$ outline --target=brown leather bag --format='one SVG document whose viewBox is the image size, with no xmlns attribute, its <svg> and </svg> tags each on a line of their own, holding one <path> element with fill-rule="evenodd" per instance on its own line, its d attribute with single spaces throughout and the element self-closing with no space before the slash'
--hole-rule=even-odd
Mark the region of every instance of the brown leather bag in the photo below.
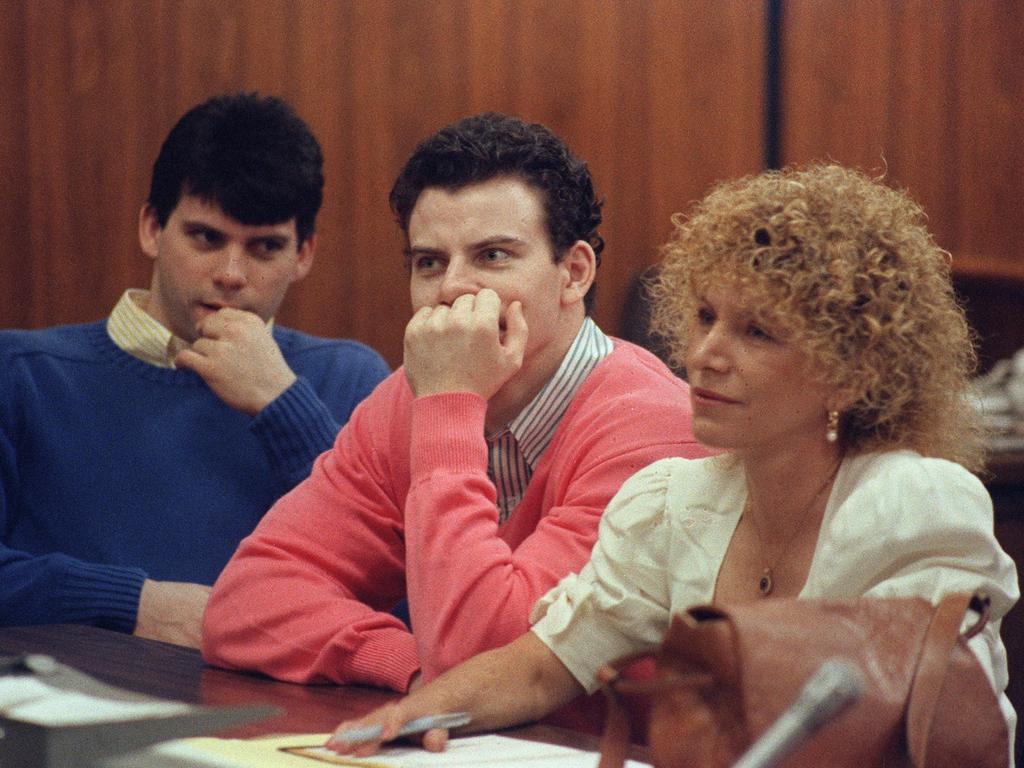
<svg viewBox="0 0 1024 768">
<path fill-rule="evenodd" d="M 734 607 L 700 606 L 674 617 L 660 648 L 653 652 L 657 671 L 653 680 L 626 680 L 617 673 L 643 655 L 627 657 L 602 670 L 609 707 L 599 768 L 619 768 L 628 750 L 629 709 L 648 708 L 650 753 L 656 768 L 725 768 L 732 765 L 796 698 L 806 681 L 828 658 L 841 657 L 860 669 L 865 683 L 860 699 L 779 763 L 787 768 L 966 768 L 1004 768 L 1009 762 L 1008 730 L 991 683 L 965 641 L 982 629 L 988 619 L 988 600 L 982 595 L 957 594 L 945 598 L 937 607 L 920 598 L 835 601 L 775 599 Z M 959 631 L 967 610 L 976 610 L 980 617 L 965 633 Z"/>
</svg>

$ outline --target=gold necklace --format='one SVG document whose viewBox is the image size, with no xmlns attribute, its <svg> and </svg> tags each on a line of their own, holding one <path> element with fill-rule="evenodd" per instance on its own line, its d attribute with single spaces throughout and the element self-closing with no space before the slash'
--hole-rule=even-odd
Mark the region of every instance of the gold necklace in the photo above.
<svg viewBox="0 0 1024 768">
<path fill-rule="evenodd" d="M 774 562 L 781 562 L 788 553 L 796 539 L 796 534 L 806 521 L 820 496 L 830 485 L 837 475 L 839 467 L 838 462 L 836 466 L 829 474 L 799 514 L 797 523 L 793 529 L 793 534 L 784 548 Z M 758 589 L 762 595 L 766 597 L 770 595 L 774 588 L 774 573 L 770 564 L 765 566 L 758 580 Z M 752 505 L 748 495 L 741 517 L 748 515 L 758 540 L 759 549 L 763 552 L 764 545 L 759 526 L 752 512 Z"/>
</svg>

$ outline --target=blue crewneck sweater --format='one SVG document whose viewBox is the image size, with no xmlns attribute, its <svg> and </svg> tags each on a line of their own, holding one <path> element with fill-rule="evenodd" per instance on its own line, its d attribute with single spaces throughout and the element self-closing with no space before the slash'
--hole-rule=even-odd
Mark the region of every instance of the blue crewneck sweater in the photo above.
<svg viewBox="0 0 1024 768">
<path fill-rule="evenodd" d="M 103 322 L 38 330 L 0 332 L 0 625 L 70 622 L 133 631 L 142 583 L 146 578 L 212 584 L 236 547 L 276 499 L 309 473 L 313 459 L 328 448 L 353 409 L 389 372 L 379 354 L 354 341 L 321 339 L 276 325 L 272 333 L 298 381 L 254 418 L 229 408 L 190 370 L 156 368 L 124 352 L 111 341 Z"/>
</svg>

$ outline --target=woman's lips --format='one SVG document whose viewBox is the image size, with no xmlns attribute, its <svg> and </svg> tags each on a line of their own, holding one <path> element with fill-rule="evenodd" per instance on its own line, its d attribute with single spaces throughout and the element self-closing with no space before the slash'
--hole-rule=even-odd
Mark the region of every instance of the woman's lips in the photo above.
<svg viewBox="0 0 1024 768">
<path fill-rule="evenodd" d="M 737 404 L 740 402 L 715 391 L 699 387 L 691 387 L 691 391 L 695 400 L 706 402 L 710 402 L 726 404 Z"/>
</svg>

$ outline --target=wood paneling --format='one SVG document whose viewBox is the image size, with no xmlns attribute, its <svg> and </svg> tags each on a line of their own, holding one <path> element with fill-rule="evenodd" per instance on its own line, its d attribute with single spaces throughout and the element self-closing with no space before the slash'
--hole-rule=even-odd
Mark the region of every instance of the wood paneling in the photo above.
<svg viewBox="0 0 1024 768">
<path fill-rule="evenodd" d="M 954 269 L 965 274 L 1024 276 L 1024 254 L 1018 232 L 1024 213 L 1021 180 L 1024 176 L 1024 145 L 1020 130 L 1024 117 L 1024 5 L 1018 1 L 933 0 L 789 0 L 784 4 L 782 68 L 782 155 L 785 163 L 830 158 L 868 170 L 884 171 L 893 183 L 908 188 L 929 215 L 929 224 L 939 243 L 954 254 Z"/>
<path fill-rule="evenodd" d="M 402 330 L 409 313 L 400 239 L 385 200 L 394 176 L 417 141 L 454 118 L 491 108 L 550 125 L 589 163 L 606 204 L 606 258 L 599 277 L 598 321 L 614 332 L 632 273 L 655 260 L 657 247 L 670 231 L 668 216 L 699 197 L 715 179 L 758 171 L 761 160 L 763 10 L 761 2 L 649 0 L 441 0 L 429 3 L 403 0 L 5 0 L 0 93 L 4 185 L 0 186 L 0 232 L 7 247 L 0 252 L 0 327 L 41 326 L 100 318 L 126 286 L 148 284 L 149 264 L 137 249 L 135 221 L 159 144 L 177 117 L 193 104 L 222 91 L 244 89 L 282 95 L 308 120 L 324 146 L 327 182 L 317 262 L 309 278 L 291 292 L 279 319 L 315 334 L 356 337 L 380 349 L 393 365 L 400 363 Z"/>
<path fill-rule="evenodd" d="M 27 111 L 26 62 L 24 39 L 24 5 L 16 4 L 5 10 L 5 19 L 0 25 L 0 51 L 4 51 L 0 71 L 0 167 L 3 175 L 0 184 L 0 293 L 0 325 L 24 326 L 30 324 L 32 249 L 27 237 L 28 227 L 23 219 L 28 213 L 28 126 L 25 117 Z"/>
</svg>

